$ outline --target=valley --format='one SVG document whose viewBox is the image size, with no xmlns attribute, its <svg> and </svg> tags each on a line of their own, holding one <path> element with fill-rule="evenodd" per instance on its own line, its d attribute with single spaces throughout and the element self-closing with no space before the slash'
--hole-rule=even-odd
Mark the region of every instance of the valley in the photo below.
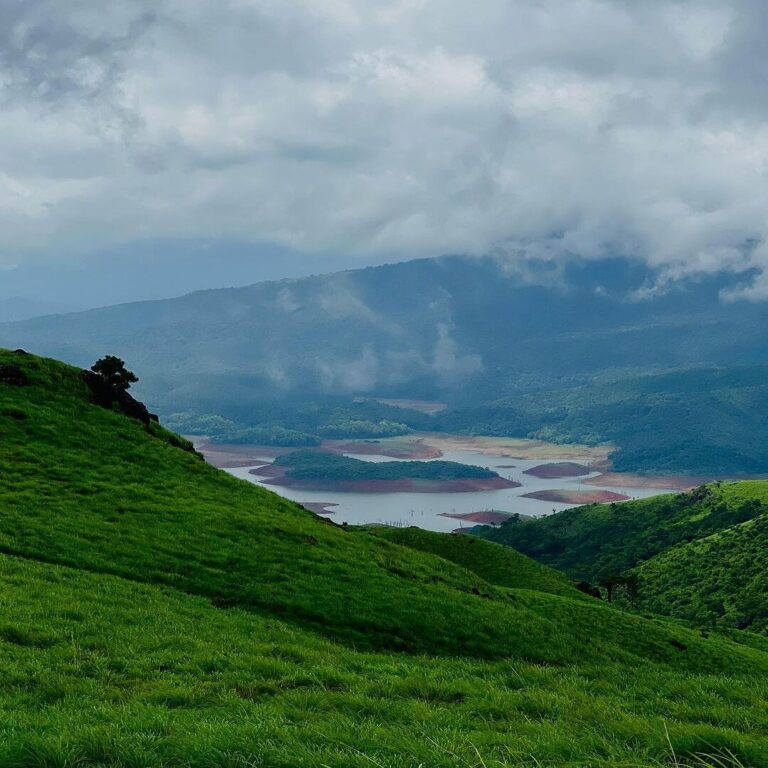
<svg viewBox="0 0 768 768">
<path fill-rule="evenodd" d="M 442 460 L 487 468 L 507 482 L 503 487 L 492 487 L 497 481 L 487 481 L 491 487 L 472 487 L 479 481 L 450 485 L 445 482 L 431 487 L 423 482 L 419 489 L 369 482 L 353 486 L 331 481 L 309 483 L 272 482 L 274 474 L 285 475 L 280 469 L 270 466 L 278 455 L 289 455 L 284 448 L 212 444 L 202 437 L 194 437 L 194 443 L 208 461 L 240 478 L 269 488 L 340 524 L 384 524 L 398 526 L 414 525 L 436 531 L 467 530 L 482 522 L 497 524 L 513 516 L 539 517 L 580 504 L 648 497 L 669 491 L 670 480 L 662 488 L 644 484 L 644 478 L 628 478 L 628 482 L 616 485 L 607 458 L 610 446 L 595 447 L 549 444 L 543 441 L 505 438 L 470 438 L 458 435 L 416 433 L 407 436 L 363 441 L 325 441 L 322 446 L 323 451 L 376 463 Z M 677 477 L 671 487 L 680 491 L 700 484 L 697 478 Z M 574 463 L 586 468 L 585 474 L 573 475 Z"/>
</svg>

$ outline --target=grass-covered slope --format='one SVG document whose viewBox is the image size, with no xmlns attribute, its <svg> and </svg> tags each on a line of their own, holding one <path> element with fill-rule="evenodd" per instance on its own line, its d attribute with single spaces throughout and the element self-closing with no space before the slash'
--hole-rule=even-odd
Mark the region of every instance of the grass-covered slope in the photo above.
<svg viewBox="0 0 768 768">
<path fill-rule="evenodd" d="M 543 665 L 514 660 L 487 661 L 357 652 L 275 619 L 238 609 L 220 610 L 207 600 L 170 589 L 0 555 L 2 611 L 0 622 L 0 762 L 3 766 L 173 767 L 378 768 L 475 768 L 537 765 L 643 767 L 679 764 L 728 768 L 768 766 L 768 686 L 763 653 L 745 651 L 753 671 L 691 674 L 665 665 L 607 663 L 599 654 L 579 665 Z M 697 753 L 723 757 L 725 762 L 695 759 Z"/>
<path fill-rule="evenodd" d="M 507 523 L 499 529 L 482 529 L 480 536 L 509 545 L 572 576 L 594 582 L 629 579 L 632 603 L 638 608 L 693 621 L 698 624 L 764 631 L 768 628 L 768 481 L 747 481 L 709 485 L 687 493 L 618 504 L 584 506 L 524 524 Z"/>
<path fill-rule="evenodd" d="M 675 756 L 694 765 L 696 752 L 739 758 L 724 765 L 768 766 L 768 652 L 712 634 L 708 637 L 674 622 L 633 616 L 573 592 L 564 579 L 517 556 L 504 557 L 490 543 L 462 544 L 455 538 L 346 530 L 326 523 L 279 497 L 207 466 L 172 434 L 92 403 L 79 371 L 39 358 L 0 351 L 0 707 L 0 765 L 31 766 L 206 766 L 349 767 L 587 765 L 642 766 L 667 764 Z"/>
<path fill-rule="evenodd" d="M 637 592 L 639 606 L 647 610 L 681 617 L 702 625 L 726 626 L 765 632 L 768 628 L 768 514 L 729 528 L 702 539 L 672 548 L 640 565 L 634 572 L 638 579 Z"/>
<path fill-rule="evenodd" d="M 562 573 L 539 563 L 513 549 L 466 535 L 445 535 L 413 527 L 405 528 L 371 527 L 370 531 L 374 535 L 407 547 L 435 555 L 462 566 L 492 584 L 511 588 L 532 590 L 587 600 L 593 599 L 576 589 L 572 582 Z"/>
<path fill-rule="evenodd" d="M 704 486 L 689 493 L 663 495 L 645 499 L 620 503 L 587 505 L 524 523 L 511 521 L 496 529 L 485 528 L 479 533 L 483 538 L 508 545 L 543 563 L 565 572 L 573 577 L 594 582 L 619 574 L 675 545 L 702 538 L 768 512 L 768 481 L 745 481 Z"/>
<path fill-rule="evenodd" d="M 635 619 L 621 617 L 598 603 L 588 605 L 543 594 L 517 593 L 490 583 L 447 560 L 366 535 L 354 535 L 263 489 L 227 476 L 175 445 L 169 433 L 92 404 L 79 371 L 48 360 L 2 352 L 0 365 L 19 365 L 28 383 L 24 387 L 0 383 L 2 434 L 0 454 L 0 552 L 168 586 L 207 597 L 222 606 L 238 606 L 287 619 L 356 646 L 494 658 L 510 656 L 562 663 L 601 653 L 613 659 L 639 657 L 696 667 L 719 656 L 710 643 L 687 643 L 682 653 L 674 630 L 663 626 L 640 632 Z M 735 650 L 732 663 L 741 664 Z"/>
</svg>

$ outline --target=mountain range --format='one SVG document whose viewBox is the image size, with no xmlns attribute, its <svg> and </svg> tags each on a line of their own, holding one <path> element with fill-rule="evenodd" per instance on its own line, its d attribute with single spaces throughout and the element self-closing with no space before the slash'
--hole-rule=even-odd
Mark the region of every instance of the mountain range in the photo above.
<svg viewBox="0 0 768 768">
<path fill-rule="evenodd" d="M 736 278 L 723 275 L 658 286 L 658 276 L 643 265 L 620 259 L 553 266 L 539 261 L 521 266 L 500 258 L 444 257 L 229 289 L 202 291 L 175 299 L 137 303 L 0 325 L 0 342 L 84 365 L 106 353 L 117 354 L 142 374 L 138 392 L 161 415 L 219 416 L 245 427 L 281 427 L 315 436 L 350 421 L 376 425 L 383 421 L 408 428 L 538 436 L 558 441 L 611 442 L 618 446 L 617 467 L 647 471 L 742 472 L 768 471 L 765 374 L 768 357 L 768 303 L 726 300 Z M 445 401 L 449 412 L 431 421 L 410 410 L 360 405 L 359 398 L 412 398 Z M 363 427 L 349 436 L 375 436 L 381 432 Z M 745 412 L 759 416 L 745 425 Z M 331 421 L 323 415 L 340 408 Z"/>
</svg>

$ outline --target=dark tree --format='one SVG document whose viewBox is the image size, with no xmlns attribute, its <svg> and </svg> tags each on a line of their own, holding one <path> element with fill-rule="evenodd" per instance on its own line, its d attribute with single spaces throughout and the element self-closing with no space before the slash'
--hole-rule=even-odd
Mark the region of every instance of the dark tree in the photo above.
<svg viewBox="0 0 768 768">
<path fill-rule="evenodd" d="M 107 355 L 96 362 L 91 368 L 92 371 L 100 376 L 111 385 L 117 389 L 123 391 L 127 391 L 133 383 L 138 382 L 138 377 L 131 371 L 126 368 L 123 360 L 118 357 L 111 355 Z"/>
</svg>

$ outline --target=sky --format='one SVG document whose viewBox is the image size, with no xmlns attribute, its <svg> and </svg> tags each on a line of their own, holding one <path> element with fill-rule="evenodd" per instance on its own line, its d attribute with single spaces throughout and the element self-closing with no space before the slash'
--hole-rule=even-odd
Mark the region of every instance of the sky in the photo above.
<svg viewBox="0 0 768 768">
<path fill-rule="evenodd" d="M 659 286 L 684 276 L 722 271 L 745 275 L 742 284 L 725 299 L 768 299 L 768 46 L 768 5 L 762 0 L 109 0 L 4 0 L 0 7 L 0 306 L 12 297 L 66 309 L 94 305 L 446 253 L 496 253 L 513 260 L 630 256 L 657 268 Z"/>
</svg>

